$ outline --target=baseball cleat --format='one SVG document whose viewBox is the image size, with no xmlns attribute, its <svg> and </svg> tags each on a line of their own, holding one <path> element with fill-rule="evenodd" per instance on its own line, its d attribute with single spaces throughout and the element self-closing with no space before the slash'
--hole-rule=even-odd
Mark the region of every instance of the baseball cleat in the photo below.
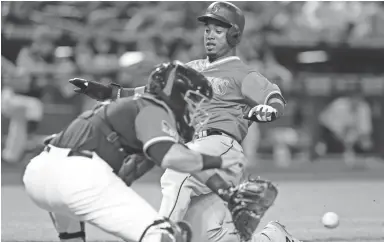
<svg viewBox="0 0 384 242">
<path fill-rule="evenodd" d="M 277 221 L 271 221 L 266 225 L 262 231 L 255 236 L 253 241 L 262 242 L 301 242 L 300 240 L 295 238 L 286 230 L 285 226 L 281 224 Z"/>
<path fill-rule="evenodd" d="M 183 240 L 183 241 L 187 242 L 191 242 L 192 236 L 192 231 L 191 227 L 187 222 L 183 221 L 179 221 L 175 223 L 179 226 L 180 230 L 181 228 L 181 232 Z"/>
</svg>

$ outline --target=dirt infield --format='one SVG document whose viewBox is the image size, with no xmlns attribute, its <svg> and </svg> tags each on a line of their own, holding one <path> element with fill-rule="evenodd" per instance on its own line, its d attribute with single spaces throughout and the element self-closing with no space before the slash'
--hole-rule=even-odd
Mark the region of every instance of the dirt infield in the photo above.
<svg viewBox="0 0 384 242">
<path fill-rule="evenodd" d="M 297 238 L 309 241 L 384 241 L 384 185 L 384 181 L 361 181 L 289 181 L 278 183 L 280 193 L 275 205 L 267 213 L 260 226 L 264 225 L 271 220 L 280 220 Z M 26 196 L 21 186 L 2 186 L 2 241 L 58 241 L 48 214 L 34 206 Z M 138 183 L 133 187 L 157 209 L 159 205 L 160 191 L 158 184 L 146 183 Z M 322 214 L 328 211 L 334 211 L 340 215 L 340 227 L 331 230 L 324 228 L 320 222 Z M 87 233 L 88 241 L 119 241 L 95 228 L 87 227 Z"/>
<path fill-rule="evenodd" d="M 300 239 L 307 241 L 353 242 L 358 241 L 384 241 L 384 173 L 382 169 L 347 169 L 341 166 L 337 169 L 337 166 L 326 167 L 318 164 L 310 166 L 317 169 L 294 169 L 270 172 L 262 172 L 262 176 L 275 181 L 279 189 L 279 195 L 275 204 L 267 213 L 260 225 L 259 230 L 270 220 L 278 220 L 287 226 L 287 229 Z M 38 209 L 27 197 L 21 185 L 22 168 L 13 167 L 5 165 L 2 170 L 2 241 L 58 241 L 57 236 L 47 213 Z M 153 206 L 158 209 L 161 196 L 159 185 L 160 169 L 156 169 L 132 186 L 135 190 L 145 198 Z M 340 217 L 340 226 L 335 229 L 327 229 L 323 227 L 320 221 L 322 215 L 329 211 L 337 212 Z M 87 226 L 87 241 L 119 241 L 119 240 L 93 227 Z M 256 174 L 256 167 L 250 172 Z"/>
</svg>

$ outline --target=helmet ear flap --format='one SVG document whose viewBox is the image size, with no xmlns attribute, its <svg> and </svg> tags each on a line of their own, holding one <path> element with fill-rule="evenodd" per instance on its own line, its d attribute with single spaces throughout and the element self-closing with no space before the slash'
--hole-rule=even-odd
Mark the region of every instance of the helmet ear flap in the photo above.
<svg viewBox="0 0 384 242">
<path fill-rule="evenodd" d="M 229 28 L 227 33 L 226 36 L 227 41 L 230 46 L 234 47 L 238 44 L 240 43 L 241 38 L 241 34 L 239 29 L 236 25 Z"/>
</svg>

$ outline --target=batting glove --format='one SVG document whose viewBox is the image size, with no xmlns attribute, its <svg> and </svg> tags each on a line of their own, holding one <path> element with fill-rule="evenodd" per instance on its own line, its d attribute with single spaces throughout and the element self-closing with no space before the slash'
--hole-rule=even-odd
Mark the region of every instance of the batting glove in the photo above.
<svg viewBox="0 0 384 242">
<path fill-rule="evenodd" d="M 274 108 L 268 105 L 257 105 L 250 110 L 247 115 L 244 116 L 244 118 L 252 121 L 259 122 L 271 122 L 277 119 L 277 115 L 278 111 Z"/>
</svg>

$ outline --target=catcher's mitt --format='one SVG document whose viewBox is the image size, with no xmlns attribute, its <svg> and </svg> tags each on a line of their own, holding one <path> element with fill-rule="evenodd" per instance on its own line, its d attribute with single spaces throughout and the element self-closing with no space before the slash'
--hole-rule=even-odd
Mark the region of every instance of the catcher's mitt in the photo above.
<svg viewBox="0 0 384 242">
<path fill-rule="evenodd" d="M 242 241 L 246 241 L 250 240 L 260 221 L 264 214 L 276 199 L 278 192 L 276 187 L 269 181 L 262 180 L 258 178 L 259 179 L 250 179 L 233 188 L 228 191 L 226 191 L 230 197 L 228 203 L 228 207 L 231 213 L 234 225 Z"/>
</svg>

